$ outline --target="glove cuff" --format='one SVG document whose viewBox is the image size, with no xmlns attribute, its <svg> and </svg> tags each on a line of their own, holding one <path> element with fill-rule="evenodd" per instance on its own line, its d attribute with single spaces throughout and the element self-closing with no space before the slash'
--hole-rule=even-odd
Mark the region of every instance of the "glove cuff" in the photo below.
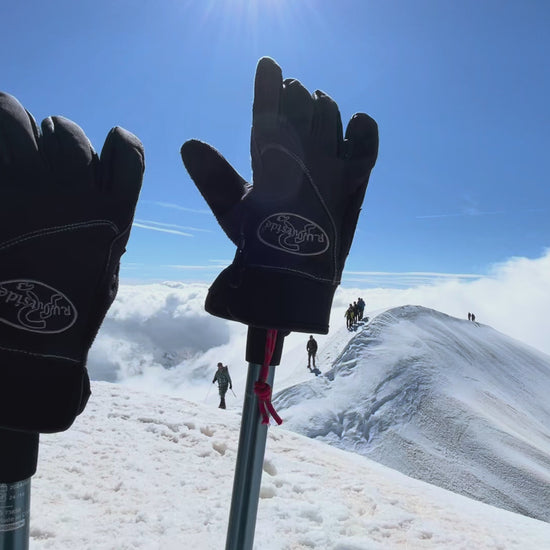
<svg viewBox="0 0 550 550">
<path fill-rule="evenodd" d="M 311 279 L 292 273 L 271 269 L 248 267 L 242 270 L 232 265 L 222 272 L 210 287 L 204 308 L 213 315 L 227 319 L 241 322 L 253 327 L 322 334 L 327 334 L 329 329 L 329 320 L 333 297 L 337 286 L 332 284 Z"/>
<path fill-rule="evenodd" d="M 37 468 L 39 443 L 39 434 L 30 432 L 22 432 L 0 429 L 0 448 L 3 450 L 0 453 L 0 483 L 13 483 L 25 480 L 33 476 Z"/>
<path fill-rule="evenodd" d="M 76 416 L 82 412 L 90 395 L 90 384 L 86 368 L 83 364 L 57 357 L 34 355 L 0 349 L 0 429 L 48 433 L 63 431 L 70 427 Z"/>
</svg>

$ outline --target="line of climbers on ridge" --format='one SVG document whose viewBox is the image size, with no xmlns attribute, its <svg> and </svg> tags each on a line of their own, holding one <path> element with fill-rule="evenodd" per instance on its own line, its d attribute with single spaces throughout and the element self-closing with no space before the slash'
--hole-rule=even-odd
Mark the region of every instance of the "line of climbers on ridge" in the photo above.
<svg viewBox="0 0 550 550">
<path fill-rule="evenodd" d="M 348 330 L 353 330 L 354 325 L 359 322 L 363 320 L 363 316 L 365 307 L 365 302 L 360 296 L 353 304 L 349 304 L 349 306 L 345 313 L 346 325 Z"/>
</svg>

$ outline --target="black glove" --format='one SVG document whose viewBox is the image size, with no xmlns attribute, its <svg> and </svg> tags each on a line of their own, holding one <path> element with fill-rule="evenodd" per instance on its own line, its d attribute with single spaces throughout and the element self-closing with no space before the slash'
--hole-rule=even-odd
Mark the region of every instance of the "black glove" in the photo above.
<svg viewBox="0 0 550 550">
<path fill-rule="evenodd" d="M 44 119 L 41 133 L 34 120 L 14 97 L 0 92 L 0 428 L 33 432 L 54 432 L 66 429 L 84 408 L 90 393 L 89 381 L 85 366 L 88 351 L 103 319 L 117 292 L 119 260 L 125 250 L 144 171 L 143 147 L 137 138 L 121 128 L 111 129 L 99 158 L 82 130 L 74 123 L 62 117 Z"/>
<path fill-rule="evenodd" d="M 319 90 L 311 96 L 298 80 L 282 80 L 281 68 L 270 58 L 262 58 L 256 71 L 251 148 L 254 186 L 250 186 L 215 149 L 197 140 L 186 141 L 181 150 L 182 159 L 190 175 L 224 230 L 238 248 L 233 263 L 221 273 L 210 288 L 206 301 L 206 310 L 217 316 L 242 322 L 255 327 L 327 334 L 331 305 L 351 244 L 370 173 L 375 163 L 378 150 L 378 131 L 376 122 L 366 114 L 356 114 L 349 122 L 344 139 L 339 111 L 335 102 Z"/>
</svg>

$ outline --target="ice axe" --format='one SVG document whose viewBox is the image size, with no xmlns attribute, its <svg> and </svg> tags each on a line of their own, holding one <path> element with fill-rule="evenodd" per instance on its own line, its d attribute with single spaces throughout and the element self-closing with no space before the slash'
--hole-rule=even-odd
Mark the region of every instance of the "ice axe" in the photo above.
<svg viewBox="0 0 550 550">
<path fill-rule="evenodd" d="M 212 388 L 212 387 L 211 383 L 208 388 L 207 394 L 206 395 L 204 399 L 205 404 L 207 401 Z"/>
</svg>

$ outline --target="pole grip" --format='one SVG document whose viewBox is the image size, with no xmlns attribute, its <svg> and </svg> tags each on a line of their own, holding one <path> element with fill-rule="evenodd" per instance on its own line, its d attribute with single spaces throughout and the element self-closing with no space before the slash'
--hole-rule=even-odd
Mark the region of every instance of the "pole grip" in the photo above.
<svg viewBox="0 0 550 550">
<path fill-rule="evenodd" d="M 247 336 L 246 359 L 249 363 L 262 365 L 265 357 L 265 347 L 266 343 L 267 329 L 258 328 L 249 326 Z M 283 331 L 277 330 L 277 339 L 274 351 L 271 359 L 270 366 L 276 366 L 280 364 L 285 336 L 289 334 L 289 331 Z"/>
<path fill-rule="evenodd" d="M 32 477 L 35 473 L 37 468 L 39 441 L 39 434 L 36 432 L 27 432 L 4 429 L 0 428 L 0 483 L 10 483 L 24 480 Z"/>
</svg>

